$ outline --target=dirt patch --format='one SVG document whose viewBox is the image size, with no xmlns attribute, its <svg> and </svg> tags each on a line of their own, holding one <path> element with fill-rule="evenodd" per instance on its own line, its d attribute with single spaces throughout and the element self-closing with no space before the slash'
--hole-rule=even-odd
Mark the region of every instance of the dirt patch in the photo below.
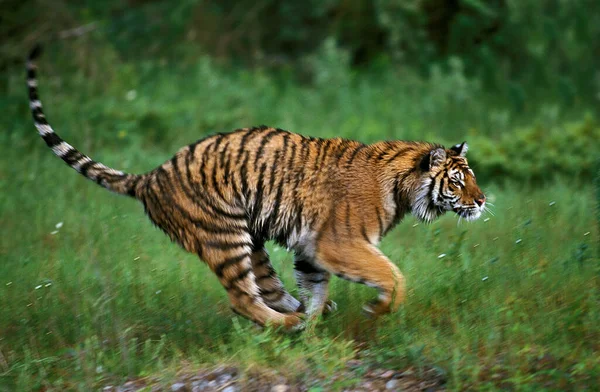
<svg viewBox="0 0 600 392">
<path fill-rule="evenodd" d="M 391 369 L 364 369 L 362 363 L 358 360 L 351 360 L 343 371 L 329 378 L 311 378 L 309 374 L 301 380 L 290 380 L 271 372 L 258 371 L 243 373 L 233 367 L 221 367 L 214 369 L 179 374 L 175 381 L 166 384 L 158 378 L 149 377 L 137 380 L 132 380 L 118 386 L 104 386 L 103 392 L 165 391 L 180 392 L 206 392 L 211 391 L 232 392 L 253 391 L 290 392 L 302 392 L 314 389 L 326 391 L 332 389 L 350 392 L 393 391 L 445 391 L 445 379 L 434 369 L 426 369 L 418 373 L 412 368 L 399 370 Z"/>
</svg>

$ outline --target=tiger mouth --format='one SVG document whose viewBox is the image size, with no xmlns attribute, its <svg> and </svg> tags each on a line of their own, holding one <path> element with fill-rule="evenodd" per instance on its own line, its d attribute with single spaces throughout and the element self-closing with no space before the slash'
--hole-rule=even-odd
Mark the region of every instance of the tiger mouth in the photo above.
<svg viewBox="0 0 600 392">
<path fill-rule="evenodd" d="M 482 212 L 477 209 L 471 208 L 462 208 L 458 207 L 453 209 L 454 212 L 461 217 L 467 220 L 475 220 L 479 218 Z"/>
</svg>

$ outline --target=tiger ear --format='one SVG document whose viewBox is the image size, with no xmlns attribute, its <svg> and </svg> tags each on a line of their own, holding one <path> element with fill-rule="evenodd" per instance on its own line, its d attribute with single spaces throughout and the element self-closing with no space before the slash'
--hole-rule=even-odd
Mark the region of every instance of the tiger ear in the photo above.
<svg viewBox="0 0 600 392">
<path fill-rule="evenodd" d="M 432 150 L 429 155 L 429 169 L 442 165 L 445 161 L 447 157 L 445 149 L 441 148 L 435 148 L 437 149 Z"/>
<path fill-rule="evenodd" d="M 465 157 L 468 150 L 468 145 L 465 140 L 465 142 L 456 145 L 451 148 L 451 150 L 456 152 L 458 156 Z"/>
</svg>

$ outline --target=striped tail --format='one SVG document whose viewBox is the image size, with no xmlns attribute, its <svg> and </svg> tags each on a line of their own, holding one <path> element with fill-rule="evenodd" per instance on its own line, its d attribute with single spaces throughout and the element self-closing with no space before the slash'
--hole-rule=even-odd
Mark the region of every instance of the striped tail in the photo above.
<svg viewBox="0 0 600 392">
<path fill-rule="evenodd" d="M 61 138 L 52 128 L 47 121 L 42 109 L 42 105 L 38 97 L 36 72 L 37 66 L 35 62 L 36 58 L 41 54 L 41 46 L 36 46 L 31 52 L 28 57 L 26 65 L 27 71 L 27 81 L 29 92 L 30 107 L 32 112 L 34 123 L 40 135 L 53 152 L 71 167 L 87 178 L 93 181 L 107 189 L 116 193 L 135 197 L 135 189 L 142 176 L 129 174 L 113 169 L 93 160 L 80 152 Z"/>
</svg>

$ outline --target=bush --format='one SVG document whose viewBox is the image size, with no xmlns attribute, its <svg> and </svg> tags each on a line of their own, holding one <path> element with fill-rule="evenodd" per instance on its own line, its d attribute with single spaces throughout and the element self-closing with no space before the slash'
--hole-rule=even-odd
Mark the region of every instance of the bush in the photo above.
<svg viewBox="0 0 600 392">
<path fill-rule="evenodd" d="M 498 137 L 474 137 L 469 142 L 472 147 L 469 160 L 476 169 L 478 177 L 493 181 L 513 179 L 521 181 L 542 182 L 551 181 L 559 177 L 587 179 L 591 180 L 594 176 L 596 162 L 600 154 L 600 147 L 598 143 L 600 139 L 600 125 L 590 117 L 578 122 L 546 127 L 542 126 L 536 126 L 518 129 L 504 133 Z"/>
</svg>

